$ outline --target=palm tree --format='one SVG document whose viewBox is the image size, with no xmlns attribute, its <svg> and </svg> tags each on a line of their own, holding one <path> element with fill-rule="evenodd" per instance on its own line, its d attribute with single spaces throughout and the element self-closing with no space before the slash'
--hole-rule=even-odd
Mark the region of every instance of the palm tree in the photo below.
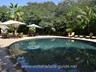
<svg viewBox="0 0 96 72">
<path fill-rule="evenodd" d="M 10 17 L 14 20 L 16 21 L 21 20 L 22 20 L 22 15 L 25 14 L 21 11 L 22 7 L 19 7 L 18 4 L 14 4 L 10 3 L 9 9 L 8 13 L 10 13 Z M 16 29 L 17 29 L 16 25 L 12 26 L 13 25 L 9 26 L 12 30 L 13 31 L 14 30 L 16 34 Z"/>
<path fill-rule="evenodd" d="M 82 24 L 82 28 L 84 29 L 84 28 L 88 27 L 88 35 L 89 33 L 89 25 L 94 14 L 93 10 L 91 9 L 93 8 L 89 8 L 87 5 L 85 10 L 83 10 L 79 8 L 79 15 L 77 15 L 77 19 L 80 21 L 78 22 Z"/>
<path fill-rule="evenodd" d="M 10 17 L 15 20 L 22 20 L 22 15 L 25 14 L 21 11 L 21 7 L 18 7 L 18 4 L 14 4 L 10 3 L 12 5 L 9 6 L 10 10 L 9 13 L 10 11 L 11 15 Z"/>
</svg>

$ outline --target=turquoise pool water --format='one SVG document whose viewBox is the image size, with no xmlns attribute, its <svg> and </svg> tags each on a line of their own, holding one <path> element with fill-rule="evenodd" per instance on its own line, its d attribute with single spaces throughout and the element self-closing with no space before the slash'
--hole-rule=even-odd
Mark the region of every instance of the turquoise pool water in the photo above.
<svg viewBox="0 0 96 72">
<path fill-rule="evenodd" d="M 41 39 L 35 39 L 23 41 L 15 43 L 10 46 L 10 50 L 11 49 L 17 48 L 23 51 L 27 51 L 28 52 L 22 55 L 17 56 L 17 60 L 26 71 L 31 72 L 95 72 L 96 70 L 96 43 L 88 42 L 86 41 L 76 40 L 61 38 L 45 38 Z"/>
</svg>

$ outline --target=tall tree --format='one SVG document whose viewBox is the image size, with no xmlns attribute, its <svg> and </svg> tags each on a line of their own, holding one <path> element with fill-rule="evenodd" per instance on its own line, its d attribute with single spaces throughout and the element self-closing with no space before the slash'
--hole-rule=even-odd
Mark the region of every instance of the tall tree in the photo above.
<svg viewBox="0 0 96 72">
<path fill-rule="evenodd" d="M 23 12 L 21 10 L 22 7 L 18 7 L 18 4 L 14 4 L 10 3 L 12 5 L 9 6 L 10 10 L 9 13 L 10 11 L 11 15 L 10 17 L 15 20 L 21 20 L 22 18 Z"/>
<path fill-rule="evenodd" d="M 6 6 L 2 6 L 1 8 L 0 6 L 0 21 L 4 22 L 5 21 L 9 19 L 10 19 L 9 16 L 10 15 L 6 12 L 9 10 Z"/>
<path fill-rule="evenodd" d="M 82 28 L 86 28 L 87 26 L 88 32 L 89 34 L 89 27 L 91 23 L 91 21 L 94 15 L 95 17 L 96 13 L 93 12 L 92 8 L 91 8 L 87 6 L 86 5 L 86 9 L 85 10 L 79 9 L 79 15 L 77 17 L 83 25 Z"/>
</svg>

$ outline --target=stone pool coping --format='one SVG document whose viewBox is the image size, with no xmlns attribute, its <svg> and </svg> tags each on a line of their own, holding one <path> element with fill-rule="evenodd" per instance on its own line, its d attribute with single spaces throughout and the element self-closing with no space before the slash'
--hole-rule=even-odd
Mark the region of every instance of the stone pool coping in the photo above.
<svg viewBox="0 0 96 72">
<path fill-rule="evenodd" d="M 24 40 L 32 39 L 37 38 L 68 38 L 70 37 L 58 36 L 36 36 L 34 37 L 28 37 L 18 38 L 14 38 L 4 39 L 0 38 L 0 48 L 4 48 L 7 47 L 13 43 L 16 42 Z M 87 41 L 96 42 L 96 39 L 92 39 L 80 38 L 76 38 L 72 37 L 69 39 L 74 39 L 83 40 Z"/>
<path fill-rule="evenodd" d="M 2 62 L 2 63 L 7 65 L 3 65 L 4 67 L 5 68 L 1 71 L 0 72 L 4 72 L 3 71 L 6 72 L 24 72 L 20 69 L 21 68 L 17 69 L 14 67 L 12 61 L 7 57 L 9 56 L 7 52 L 8 52 L 8 46 L 9 46 L 13 43 L 24 40 L 28 40 L 38 38 L 64 38 L 75 39 L 87 41 L 95 42 L 96 44 L 96 39 L 88 39 L 82 38 L 78 38 L 70 37 L 72 38 L 61 36 L 37 36 L 33 37 L 29 37 L 17 38 L 13 39 L 15 38 L 11 39 L 13 38 L 5 39 L 0 38 L 0 49 L 1 47 L 0 52 L 0 63 Z M 0 66 L 0 68 L 2 68 L 1 63 Z M 5 70 L 6 71 L 4 71 L 4 70 Z M 8 70 L 10 71 L 7 71 Z"/>
</svg>

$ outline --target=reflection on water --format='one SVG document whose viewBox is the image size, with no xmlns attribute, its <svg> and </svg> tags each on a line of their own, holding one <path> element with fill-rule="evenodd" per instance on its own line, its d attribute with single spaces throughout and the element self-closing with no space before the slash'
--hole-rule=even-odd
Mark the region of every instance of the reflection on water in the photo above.
<svg viewBox="0 0 96 72">
<path fill-rule="evenodd" d="M 89 50 L 85 49 L 81 49 L 69 48 L 71 49 L 65 48 L 54 48 L 56 49 L 42 50 L 43 49 L 28 50 L 29 51 L 25 54 L 21 56 L 19 56 L 17 60 L 21 63 L 24 68 L 25 65 L 25 68 L 31 68 L 29 69 L 36 68 L 40 68 L 41 65 L 42 68 L 54 68 L 52 69 L 57 68 L 59 69 L 58 72 L 63 72 L 64 69 L 64 71 L 68 70 L 72 70 L 70 69 L 75 70 L 76 70 L 80 72 L 84 71 L 85 72 L 85 71 L 88 72 L 94 72 L 92 71 L 96 70 L 96 50 L 92 50 L 88 49 Z M 45 70 L 44 72 L 46 72 Z M 21 58 L 23 59 L 20 59 Z M 42 66 L 43 64 L 43 67 Z"/>
<path fill-rule="evenodd" d="M 80 41 L 71 40 L 63 39 L 39 39 L 37 40 L 38 39 L 34 40 L 22 42 L 17 43 L 12 45 L 11 48 L 15 48 L 19 47 L 19 49 L 26 50 L 27 52 L 22 55 L 21 55 L 17 57 L 17 61 L 21 63 L 22 67 L 26 69 L 29 72 L 95 72 L 96 70 L 96 45 L 93 43 L 84 42 Z"/>
</svg>

